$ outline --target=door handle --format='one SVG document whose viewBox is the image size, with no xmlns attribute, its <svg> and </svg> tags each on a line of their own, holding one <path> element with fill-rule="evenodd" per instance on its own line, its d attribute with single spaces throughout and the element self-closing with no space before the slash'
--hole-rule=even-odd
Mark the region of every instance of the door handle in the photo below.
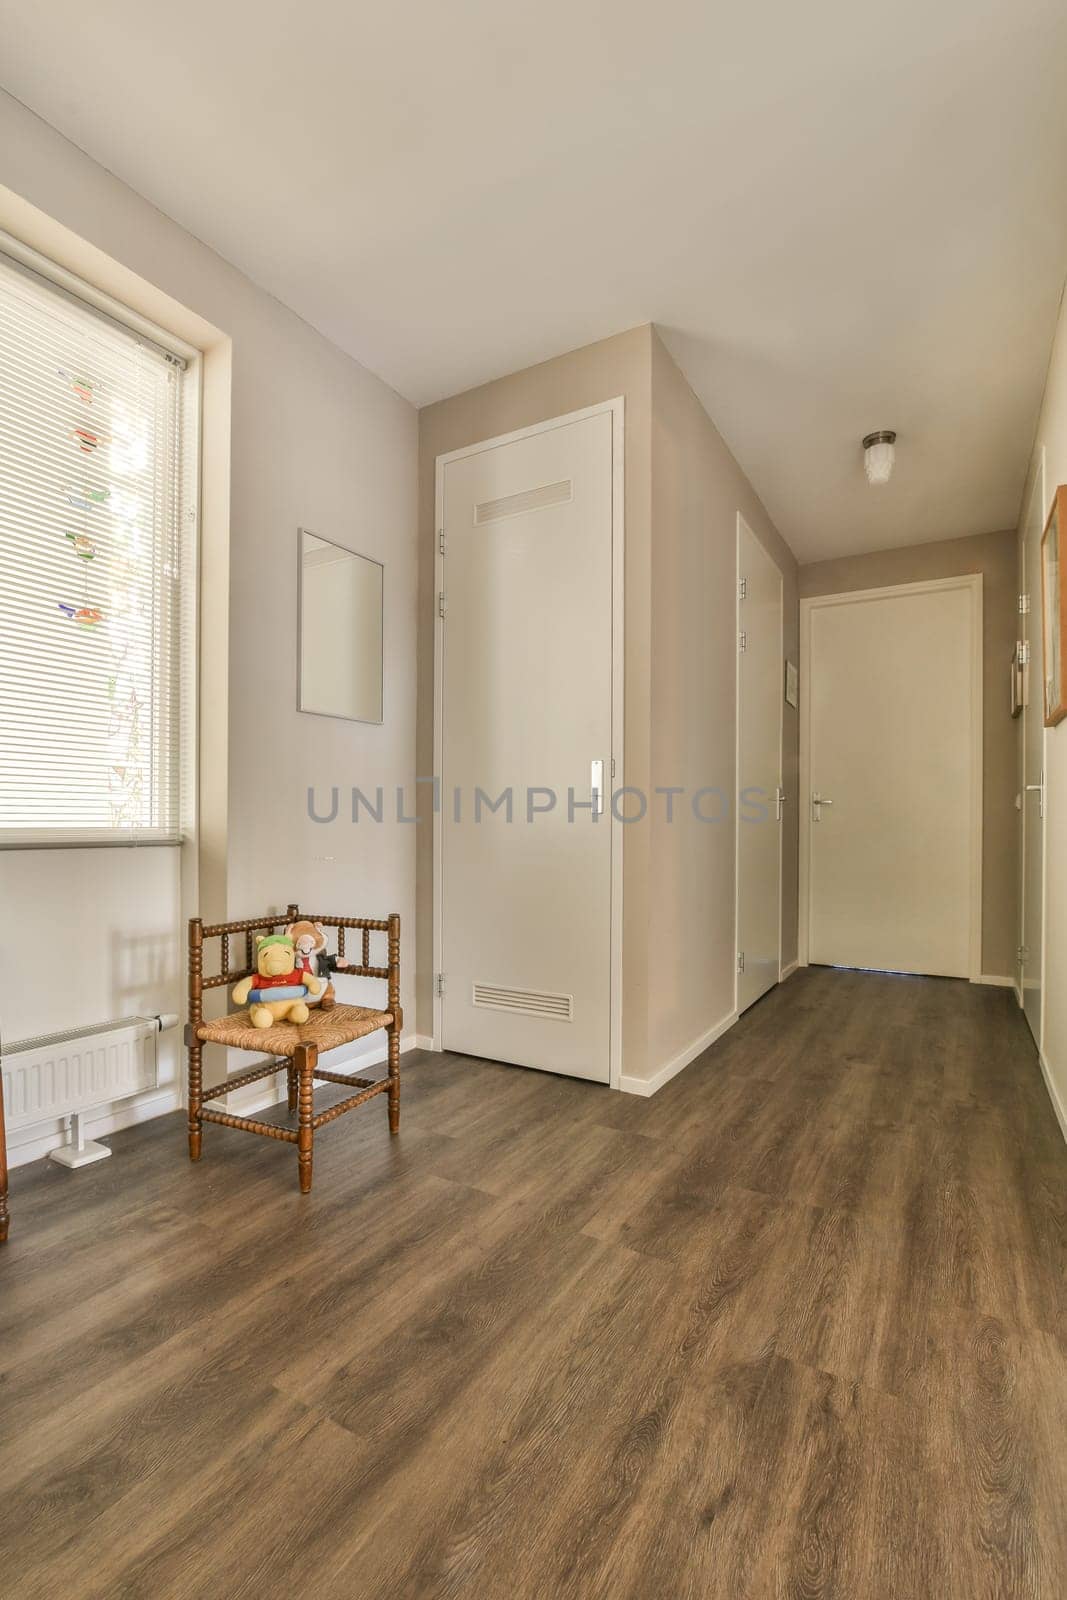
<svg viewBox="0 0 1067 1600">
<path fill-rule="evenodd" d="M 781 821 L 783 816 L 783 807 L 787 801 L 787 796 L 779 784 L 776 788 L 775 800 L 776 812 L 776 820 Z"/>
<path fill-rule="evenodd" d="M 603 782 L 604 778 L 604 761 L 600 759 L 593 759 L 591 763 L 590 788 L 591 794 L 591 813 L 593 817 L 602 816 L 604 808 Z"/>
<path fill-rule="evenodd" d="M 821 808 L 824 806 L 832 806 L 834 802 L 830 799 L 822 796 L 816 791 L 812 792 L 812 803 L 813 821 L 818 823 L 821 819 Z"/>
<path fill-rule="evenodd" d="M 1039 795 L 1039 817 L 1043 818 L 1045 813 L 1045 787 L 1044 772 L 1041 776 L 1041 781 L 1035 784 L 1025 784 L 1025 792 L 1037 792 Z"/>
</svg>

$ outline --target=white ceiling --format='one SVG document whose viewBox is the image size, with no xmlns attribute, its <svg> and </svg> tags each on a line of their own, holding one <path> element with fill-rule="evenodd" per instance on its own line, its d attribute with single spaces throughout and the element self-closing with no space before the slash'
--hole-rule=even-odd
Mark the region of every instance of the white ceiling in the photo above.
<svg viewBox="0 0 1067 1600">
<path fill-rule="evenodd" d="M 904 0 L 875 8 L 847 0 L 537 0 L 424 0 L 421 5 L 333 0 L 182 0 L 182 4 L 1 0 L 4 87 L 419 405 L 641 322 L 654 321 L 801 560 L 996 529 L 1015 523 L 1067 258 L 1067 9 L 1062 0 Z M 898 469 L 886 490 L 866 487 L 858 442 L 866 430 L 898 429 Z"/>
</svg>

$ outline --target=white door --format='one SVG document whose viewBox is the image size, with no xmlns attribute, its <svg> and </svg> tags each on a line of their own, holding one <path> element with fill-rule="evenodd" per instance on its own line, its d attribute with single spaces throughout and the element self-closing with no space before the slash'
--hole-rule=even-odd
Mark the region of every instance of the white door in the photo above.
<svg viewBox="0 0 1067 1600">
<path fill-rule="evenodd" d="M 1036 1043 L 1041 1044 L 1043 925 L 1043 861 L 1045 742 L 1042 686 L 1044 681 L 1040 549 L 1045 514 L 1043 450 L 1037 466 L 1024 529 L 1022 592 L 1029 597 L 1029 608 L 1020 615 L 1020 636 L 1030 651 L 1024 677 L 1022 831 L 1023 860 L 1021 966 L 1020 974 L 1025 1015 Z"/>
<path fill-rule="evenodd" d="M 451 1050 L 601 1081 L 610 1078 L 612 819 L 611 815 L 613 492 L 614 412 L 603 411 L 443 461 L 440 481 L 445 613 L 442 623 L 440 952 L 442 1046 Z"/>
<path fill-rule="evenodd" d="M 783 677 L 783 588 L 781 572 L 740 515 L 738 519 L 738 596 L 739 647 L 738 662 L 737 939 L 738 949 L 737 1010 L 743 1011 L 780 980 L 781 867 L 781 767 Z"/>
<path fill-rule="evenodd" d="M 806 641 L 808 959 L 813 963 L 957 977 L 977 976 L 980 909 L 977 874 L 981 810 L 981 579 L 968 578 L 803 602 Z"/>
</svg>

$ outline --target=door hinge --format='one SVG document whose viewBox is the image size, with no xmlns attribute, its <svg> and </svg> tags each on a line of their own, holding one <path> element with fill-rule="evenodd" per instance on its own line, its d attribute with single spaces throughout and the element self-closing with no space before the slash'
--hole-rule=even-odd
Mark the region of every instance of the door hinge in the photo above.
<svg viewBox="0 0 1067 1600">
<path fill-rule="evenodd" d="M 1028 954 L 1028 947 L 1020 944 L 1017 948 L 1017 965 L 1022 968 L 1025 964 L 1026 958 Z"/>
<path fill-rule="evenodd" d="M 1019 664 L 1024 666 L 1029 664 L 1030 660 L 1030 646 L 1029 641 L 1018 641 L 1018 658 Z"/>
<path fill-rule="evenodd" d="M 438 996 L 443 996 L 445 991 L 445 976 L 442 971 L 435 975 L 435 991 Z"/>
<path fill-rule="evenodd" d="M 739 974 L 743 974 L 745 970 L 745 955 L 743 951 L 739 951 L 737 957 L 737 970 Z"/>
<path fill-rule="evenodd" d="M 439 551 L 442 556 L 446 554 L 446 538 L 444 528 L 438 530 Z"/>
<path fill-rule="evenodd" d="M 739 578 L 738 594 L 739 600 L 744 601 L 747 597 L 747 578 L 743 577 Z"/>
<path fill-rule="evenodd" d="M 744 653 L 747 649 L 747 631 L 741 630 L 739 637 L 739 651 Z"/>
<path fill-rule="evenodd" d="M 616 775 L 616 763 L 615 758 L 611 758 L 610 763 L 610 774 L 612 779 L 614 779 Z"/>
<path fill-rule="evenodd" d="M 1018 610 L 1020 614 L 1029 614 L 1031 607 L 1030 595 L 1027 593 L 1021 593 L 1018 597 Z"/>
<path fill-rule="evenodd" d="M 440 618 L 445 618 L 447 610 L 447 604 L 446 597 L 443 591 L 439 593 L 439 601 L 438 610 Z"/>
</svg>

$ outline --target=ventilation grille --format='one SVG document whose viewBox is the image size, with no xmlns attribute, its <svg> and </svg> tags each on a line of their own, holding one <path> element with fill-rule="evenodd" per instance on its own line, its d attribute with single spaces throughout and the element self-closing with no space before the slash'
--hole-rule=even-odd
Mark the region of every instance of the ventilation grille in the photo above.
<svg viewBox="0 0 1067 1600">
<path fill-rule="evenodd" d="M 499 1010 L 531 1016 L 567 1021 L 573 1021 L 573 996 L 571 995 L 503 987 L 474 982 L 472 996 L 474 1006 Z"/>
<path fill-rule="evenodd" d="M 573 481 L 568 479 L 477 504 L 474 510 L 474 523 L 478 525 L 568 502 L 573 499 Z"/>
</svg>

